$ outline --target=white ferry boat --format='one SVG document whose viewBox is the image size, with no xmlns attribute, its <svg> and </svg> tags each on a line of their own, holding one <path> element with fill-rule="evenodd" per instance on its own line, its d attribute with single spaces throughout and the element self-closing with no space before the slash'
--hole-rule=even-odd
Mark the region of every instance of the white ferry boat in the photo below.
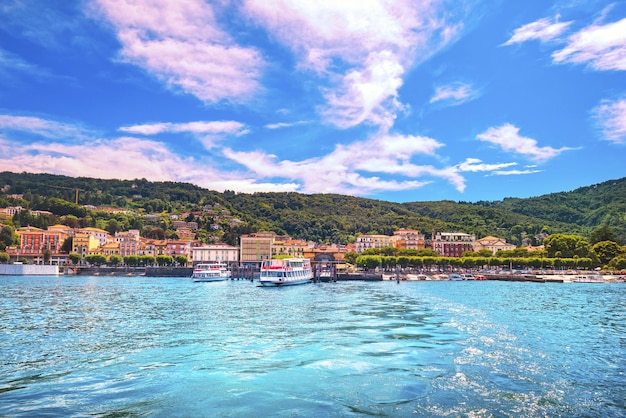
<svg viewBox="0 0 626 418">
<path fill-rule="evenodd" d="M 192 274 L 192 278 L 194 282 L 206 282 L 221 281 L 226 280 L 230 278 L 230 270 L 229 272 L 228 267 L 225 263 L 215 262 L 205 263 L 197 264 L 194 269 Z"/>
<path fill-rule="evenodd" d="M 309 259 L 303 258 L 291 258 L 287 259 L 276 259 L 263 261 L 261 266 L 260 277 L 260 282 L 262 286 L 270 287 L 294 285 L 309 283 L 313 277 L 311 265 Z"/>
<path fill-rule="evenodd" d="M 574 277 L 571 281 L 573 282 L 580 283 L 604 283 L 605 281 L 603 276 L 599 274 L 579 274 Z"/>
</svg>

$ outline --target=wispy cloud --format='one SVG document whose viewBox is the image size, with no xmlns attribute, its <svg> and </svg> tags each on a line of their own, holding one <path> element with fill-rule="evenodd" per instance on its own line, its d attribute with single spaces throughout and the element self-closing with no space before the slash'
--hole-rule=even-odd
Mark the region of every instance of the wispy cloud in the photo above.
<svg viewBox="0 0 626 418">
<path fill-rule="evenodd" d="M 273 130 L 276 129 L 280 129 L 287 128 L 295 126 L 303 125 L 311 123 L 311 121 L 298 121 L 294 122 L 283 122 L 268 124 L 264 126 L 266 127 L 264 128 Z"/>
<path fill-rule="evenodd" d="M 12 80 L 14 76 L 22 75 L 26 75 L 36 78 L 45 78 L 51 76 L 48 70 L 40 68 L 34 65 L 29 63 L 18 56 L 10 52 L 0 48 L 0 81 L 8 79 Z"/>
<path fill-rule="evenodd" d="M 237 103 L 248 102 L 260 89 L 259 79 L 264 62 L 259 52 L 255 49 L 238 45 L 233 38 L 219 27 L 213 5 L 201 0 L 177 1 L 160 0 L 156 1 L 140 0 L 129 2 L 122 0 L 99 0 L 95 13 L 105 17 L 112 25 L 122 46 L 120 55 L 123 60 L 141 67 L 172 88 L 189 93 L 208 103 L 215 103 L 224 100 Z"/>
<path fill-rule="evenodd" d="M 566 47 L 552 54 L 554 61 L 558 63 L 565 62 L 580 64 L 587 64 L 592 68 L 596 70 L 613 70 L 626 71 L 626 18 L 616 22 L 604 25 L 593 25 L 585 28 L 574 34 L 568 38 L 568 42 Z"/>
<path fill-rule="evenodd" d="M 234 121 L 194 121 L 196 122 L 178 123 L 174 123 L 168 122 L 136 125 L 118 128 L 120 131 L 134 134 L 153 135 L 164 133 L 182 133 L 205 134 L 225 134 L 239 136 L 243 135 L 249 132 L 242 123 Z"/>
<path fill-rule="evenodd" d="M 511 38 L 502 45 L 512 45 L 512 44 L 525 42 L 531 40 L 539 40 L 542 42 L 550 41 L 560 36 L 565 31 L 566 31 L 572 22 L 557 22 L 558 16 L 556 20 L 546 18 L 527 24 L 515 30 Z"/>
<path fill-rule="evenodd" d="M 626 71 L 626 18 L 615 22 L 604 24 L 594 24 L 583 28 L 564 38 L 560 36 L 568 30 L 573 22 L 554 22 L 549 19 L 541 19 L 523 26 L 515 30 L 514 35 L 502 45 L 509 45 L 535 39 L 542 42 L 555 41 L 566 46 L 556 50 L 552 54 L 552 58 L 555 63 L 562 63 L 585 64 L 594 70 L 605 71 L 613 70 Z"/>
<path fill-rule="evenodd" d="M 473 158 L 467 158 L 465 161 L 457 165 L 457 169 L 461 172 L 491 172 L 503 169 L 509 167 L 517 165 L 517 163 L 513 162 L 508 163 L 488 164 L 479 159 Z"/>
<path fill-rule="evenodd" d="M 526 175 L 538 173 L 543 171 L 544 170 L 532 169 L 526 169 L 524 170 L 497 170 L 492 173 L 492 175 L 504 176 L 515 175 Z"/>
<path fill-rule="evenodd" d="M 326 121 L 344 129 L 364 123 L 387 128 L 392 125 L 396 114 L 405 107 L 399 102 L 398 93 L 408 68 L 424 60 L 455 40 L 463 29 L 463 19 L 467 11 L 465 7 L 448 8 L 445 1 L 418 3 L 408 0 L 389 2 L 379 0 L 302 2 L 298 0 L 249 0 L 244 2 L 244 9 L 249 17 L 263 26 L 272 37 L 288 47 L 296 57 L 299 69 L 316 74 L 320 80 L 320 89 L 326 101 L 319 109 Z"/>
<path fill-rule="evenodd" d="M 572 148 L 564 147 L 557 149 L 550 147 L 540 147 L 535 139 L 530 138 L 519 135 L 519 128 L 508 123 L 498 127 L 491 127 L 481 134 L 477 135 L 477 139 L 497 145 L 505 151 L 522 155 L 529 158 L 534 161 L 541 162 L 547 161 Z"/>
<path fill-rule="evenodd" d="M 387 134 L 363 141 L 358 141 L 349 145 L 337 145 L 332 153 L 322 157 L 307 159 L 299 162 L 286 160 L 279 161 L 276 156 L 260 151 L 240 152 L 229 149 L 224 150 L 225 156 L 243 165 L 262 178 L 287 178 L 301 185 L 299 191 L 306 193 L 339 193 L 365 195 L 379 191 L 392 191 L 416 189 L 425 185 L 435 178 L 444 179 L 453 185 L 459 192 L 465 189 L 465 180 L 454 167 L 435 168 L 429 165 L 417 165 L 412 162 L 413 158 L 419 155 L 434 156 L 437 149 L 444 145 L 431 138 L 407 135 L 391 135 Z"/>
<path fill-rule="evenodd" d="M 622 98 L 614 101 L 606 100 L 602 101 L 597 107 L 593 109 L 592 114 L 595 120 L 597 126 L 600 130 L 604 139 L 615 143 L 622 144 L 626 143 L 626 99 Z"/>
<path fill-rule="evenodd" d="M 228 189 L 243 192 L 268 191 L 297 191 L 307 193 L 327 192 L 366 195 L 380 191 L 394 191 L 416 189 L 437 179 L 443 179 L 462 192 L 466 182 L 456 167 L 438 167 L 415 164 L 417 158 L 437 158 L 436 152 L 444 145 L 431 138 L 411 135 L 383 134 L 347 145 L 336 145 L 332 152 L 324 156 L 297 161 L 283 160 L 264 151 L 243 152 L 221 147 L 211 156 L 184 157 L 174 154 L 166 144 L 155 140 L 130 137 L 102 138 L 80 127 L 41 118 L 0 115 L 0 132 L 4 131 L 6 135 L 0 137 L 0 170 L 16 171 L 16 167 L 31 172 L 44 172 L 75 176 L 88 175 L 100 178 L 146 178 L 153 181 L 182 181 L 221 191 Z M 120 129 L 125 132 L 155 135 L 159 133 L 188 132 L 202 136 L 209 131 L 234 134 L 241 132 L 244 127 L 236 122 L 219 124 L 215 122 L 196 122 L 185 124 L 162 123 L 130 126 Z M 42 137 L 24 144 L 13 139 L 14 131 L 27 132 Z M 70 144 L 62 139 L 69 136 L 73 138 Z M 241 170 L 232 167 L 232 162 L 237 163 Z M 225 161 L 218 161 L 221 155 L 226 157 Z M 11 153 L 1 151 L 10 149 Z"/>
<path fill-rule="evenodd" d="M 430 99 L 430 103 L 443 102 L 448 105 L 453 106 L 462 104 L 475 99 L 479 96 L 479 91 L 469 84 L 461 82 L 457 82 L 436 87 L 433 97 Z"/>
<path fill-rule="evenodd" d="M 94 134 L 93 132 L 74 124 L 48 120 L 37 117 L 8 115 L 0 115 L 0 131 L 17 131 L 53 139 L 69 138 L 74 139 L 80 139 Z"/>
<path fill-rule="evenodd" d="M 219 170 L 216 162 L 205 157 L 184 158 L 174 153 L 164 143 L 154 140 L 129 137 L 101 138 L 94 133 L 81 127 L 55 121 L 32 117 L 0 115 L 0 171 L 9 171 L 24 170 L 35 173 L 55 173 L 74 177 L 87 175 L 99 178 L 125 179 L 146 178 L 152 181 L 173 181 L 188 182 L 214 190 L 234 190 L 243 192 L 266 191 L 297 191 L 297 185 L 290 183 L 272 183 L 268 181 L 258 181 L 248 173 L 231 170 Z M 16 135 L 23 132 L 27 132 L 40 137 L 26 141 L 20 140 Z"/>
</svg>

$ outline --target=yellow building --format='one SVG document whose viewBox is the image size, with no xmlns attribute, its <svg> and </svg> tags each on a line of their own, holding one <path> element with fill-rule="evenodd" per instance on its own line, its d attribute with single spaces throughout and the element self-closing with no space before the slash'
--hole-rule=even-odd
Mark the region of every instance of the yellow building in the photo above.
<svg viewBox="0 0 626 418">
<path fill-rule="evenodd" d="M 367 249 L 373 248 L 377 248 L 394 247 L 395 243 L 394 237 L 385 235 L 380 235 L 364 234 L 357 237 L 355 245 L 357 253 L 360 253 Z"/>
<path fill-rule="evenodd" d="M 281 239 L 282 240 L 274 240 L 272 247 L 272 257 L 281 256 L 288 256 L 294 258 L 300 258 L 304 257 L 308 245 L 306 241 L 289 239 L 285 240 Z"/>
<path fill-rule="evenodd" d="M 110 241 L 100 247 L 100 253 L 104 255 L 108 258 L 112 255 L 120 255 L 120 248 L 119 243 L 112 241 Z"/>
<path fill-rule="evenodd" d="M 76 253 L 81 254 L 84 260 L 85 256 L 94 253 L 98 249 L 100 245 L 100 241 L 90 233 L 79 232 L 74 235 L 73 240 L 73 252 Z"/>
</svg>

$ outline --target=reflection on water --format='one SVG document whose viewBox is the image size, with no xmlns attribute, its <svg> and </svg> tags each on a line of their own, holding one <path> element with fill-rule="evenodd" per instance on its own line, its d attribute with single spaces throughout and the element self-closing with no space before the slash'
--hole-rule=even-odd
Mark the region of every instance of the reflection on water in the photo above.
<svg viewBox="0 0 626 418">
<path fill-rule="evenodd" d="M 271 289 L 259 288 L 249 282 L 194 283 L 187 279 L 74 277 L 68 278 L 17 277 L 0 280 L 0 415 L 219 416 L 531 416 L 624 416 L 623 384 L 626 329 L 624 285 L 567 284 L 557 285 L 490 282 L 430 282 L 330 283 Z"/>
</svg>

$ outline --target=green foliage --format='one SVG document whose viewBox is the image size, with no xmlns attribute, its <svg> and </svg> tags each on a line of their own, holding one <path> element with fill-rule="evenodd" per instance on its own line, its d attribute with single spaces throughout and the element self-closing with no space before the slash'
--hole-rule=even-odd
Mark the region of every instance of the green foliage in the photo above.
<svg viewBox="0 0 626 418">
<path fill-rule="evenodd" d="M 557 221 L 588 228 L 598 228 L 603 226 L 610 227 L 616 237 L 606 236 L 595 237 L 589 242 L 593 243 L 605 240 L 612 240 L 621 243 L 626 242 L 626 177 L 618 180 L 612 180 L 590 186 L 580 188 L 570 192 L 555 193 L 537 197 L 524 199 L 516 198 L 509 198 L 499 202 L 486 203 L 490 207 L 500 208 L 516 213 L 531 216 L 549 221 Z"/>
<path fill-rule="evenodd" d="M 592 253 L 596 255 L 600 263 L 607 264 L 614 258 L 621 255 L 626 255 L 626 248 L 619 246 L 615 241 L 602 241 L 593 245 L 591 248 Z"/>
<path fill-rule="evenodd" d="M 160 255 L 156 256 L 156 261 L 157 265 L 162 266 L 170 266 L 174 264 L 174 260 L 173 257 L 166 255 Z"/>
<path fill-rule="evenodd" d="M 184 266 L 188 263 L 188 257 L 184 255 L 177 255 L 174 259 L 177 265 Z"/>
<path fill-rule="evenodd" d="M 68 256 L 68 257 L 72 263 L 72 264 L 77 265 L 81 260 L 82 262 L 82 255 L 78 253 L 70 253 Z"/>
<path fill-rule="evenodd" d="M 134 267 L 138 266 L 140 262 L 140 260 L 139 256 L 135 255 L 128 255 L 123 257 L 124 263 L 125 264 L 129 266 Z"/>
<path fill-rule="evenodd" d="M 141 256 L 139 261 L 141 265 L 148 266 L 150 266 L 155 265 L 156 261 L 156 258 L 153 256 L 147 255 L 143 255 L 145 256 Z"/>
<path fill-rule="evenodd" d="M 585 257 L 589 256 L 589 243 L 587 239 L 581 236 L 575 235 L 556 234 L 548 236 L 544 241 L 544 244 L 548 257 L 563 257 L 570 258 L 575 256 L 580 257 Z"/>
<path fill-rule="evenodd" d="M 4 252 L 0 252 L 0 263 L 8 263 L 10 260 L 10 256 L 9 254 Z"/>
<path fill-rule="evenodd" d="M 359 255 L 358 253 L 354 252 L 348 252 L 344 254 L 344 259 L 348 264 L 352 264 L 352 265 L 356 264 L 356 260 Z"/>
<path fill-rule="evenodd" d="M 536 235 L 542 232 L 589 236 L 592 244 L 605 240 L 612 230 L 618 243 L 626 243 L 626 178 L 575 190 L 527 199 L 506 199 L 502 201 L 470 203 L 446 201 L 398 203 L 331 194 L 266 193 L 244 194 L 231 192 L 217 193 L 190 184 L 173 182 L 150 182 L 145 179 L 125 180 L 109 180 L 41 174 L 1 172 L 0 183 L 11 186 L 6 194 L 23 193 L 25 197 L 18 202 L 24 207 L 51 211 L 54 215 L 38 218 L 26 212 L 15 219 L 17 225 L 50 225 L 60 220 L 67 224 L 102 228 L 112 234 L 130 229 L 140 229 L 142 236 L 177 238 L 168 216 L 159 216 L 159 220 L 145 220 L 139 214 L 180 214 L 187 211 L 187 219 L 197 221 L 202 231 L 198 235 L 208 242 L 221 241 L 237 246 L 240 234 L 268 230 L 296 238 L 329 243 L 351 243 L 361 233 L 375 233 L 389 235 L 399 228 L 417 229 L 428 237 L 436 229 L 474 233 L 478 238 L 493 234 L 519 246 L 525 238 L 535 245 L 540 243 Z M 130 212 L 116 214 L 86 209 L 83 205 L 126 207 Z M 17 204 L 17 200 L 0 195 L 0 205 Z M 242 222 L 232 224 L 224 214 L 230 214 Z M 79 189 L 79 205 L 75 204 L 75 190 Z M 203 212 L 205 206 L 210 204 L 211 214 Z M 393 256 L 413 256 L 395 252 Z"/>
<path fill-rule="evenodd" d="M 109 256 L 108 264 L 114 266 L 120 265 L 122 261 L 123 261 L 121 256 L 114 254 L 113 254 Z"/>
<path fill-rule="evenodd" d="M 605 241 L 611 241 L 616 242 L 617 238 L 613 230 L 608 226 L 604 225 L 596 229 L 591 233 L 589 241 L 593 245 L 600 242 Z"/>
<path fill-rule="evenodd" d="M 625 270 L 626 270 L 626 256 L 618 256 L 614 258 L 613 258 L 609 264 L 610 267 L 614 269 Z"/>
<path fill-rule="evenodd" d="M 85 261 L 86 261 L 90 264 L 98 266 L 105 264 L 107 260 L 105 256 L 100 254 L 91 254 L 93 255 L 88 255 L 85 257 Z"/>
<path fill-rule="evenodd" d="M 66 253 L 70 253 L 73 247 L 73 239 L 70 235 L 70 237 L 66 238 L 63 243 L 60 250 Z"/>
<path fill-rule="evenodd" d="M 15 231 L 13 227 L 9 225 L 5 225 L 0 231 L 0 250 L 3 250 L 12 245 L 13 245 L 17 238 L 13 231 Z"/>
</svg>

